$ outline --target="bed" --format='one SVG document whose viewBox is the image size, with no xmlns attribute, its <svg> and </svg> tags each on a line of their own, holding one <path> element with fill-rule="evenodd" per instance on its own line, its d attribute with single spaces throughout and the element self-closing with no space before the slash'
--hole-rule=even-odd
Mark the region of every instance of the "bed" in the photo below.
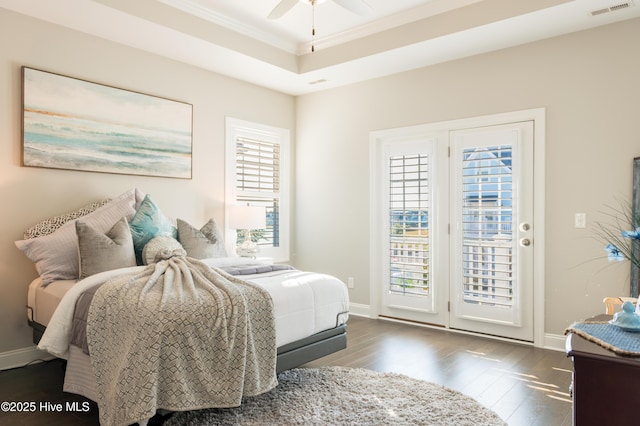
<svg viewBox="0 0 640 426">
<path fill-rule="evenodd" d="M 348 317 L 348 297 L 341 291 L 342 283 L 327 275 L 292 270 L 246 275 L 244 279 L 267 286 L 275 293 L 277 289 L 276 285 L 287 280 L 305 281 L 305 287 L 313 293 L 314 289 L 327 290 L 329 299 L 321 306 L 319 298 L 308 295 L 297 294 L 299 303 L 284 302 L 287 294 L 279 294 L 280 299 L 274 299 L 276 314 L 277 360 L 277 372 L 290 369 L 346 348 L 346 321 Z M 61 279 L 43 288 L 41 278 L 36 278 L 31 283 L 28 290 L 27 321 L 32 330 L 34 344 L 38 344 L 55 310 L 62 298 L 78 281 Z M 238 258 L 221 258 L 208 260 L 212 265 L 237 264 L 252 264 L 255 260 Z M 301 310 L 297 313 L 290 310 L 292 305 Z M 312 300 L 317 306 L 312 305 Z"/>
<path fill-rule="evenodd" d="M 147 250 L 158 240 L 171 240 L 180 247 L 172 251 L 164 248 L 163 253 L 175 253 L 167 258 L 192 264 L 228 278 L 250 284 L 269 296 L 272 303 L 276 350 L 275 371 L 279 372 L 305 363 L 345 348 L 349 301 L 346 286 L 337 278 L 324 274 L 302 271 L 293 268 L 227 255 L 221 235 L 215 222 L 209 221 L 199 230 L 178 219 L 177 233 L 170 236 L 162 234 L 158 221 L 164 222 L 168 229 L 176 222 L 164 217 L 149 197 L 135 188 L 113 200 L 106 200 L 61 218 L 54 218 L 34 228 L 47 228 L 43 234 L 30 228 L 25 234 L 25 239 L 15 243 L 35 264 L 40 276 L 29 285 L 27 313 L 29 325 L 33 328 L 33 340 L 42 349 L 67 360 L 64 390 L 98 401 L 102 398 L 97 391 L 91 357 L 72 341 L 71 330 L 76 302 L 86 289 L 110 285 L 120 277 L 140 276 L 160 264 L 157 251 Z M 118 251 L 109 245 L 118 240 L 117 236 L 110 235 L 117 226 L 123 227 L 123 222 L 132 234 L 133 248 L 128 246 L 127 257 L 136 256 L 135 261 L 122 262 Z M 153 235 L 144 235 L 145 241 L 136 248 L 135 227 L 138 215 L 154 221 Z M 78 264 L 70 271 L 64 270 L 73 262 Z M 80 231 L 93 232 L 90 239 Z M 101 246 L 103 240 L 110 241 L 106 248 Z M 59 266 L 66 262 L 65 269 Z"/>
</svg>

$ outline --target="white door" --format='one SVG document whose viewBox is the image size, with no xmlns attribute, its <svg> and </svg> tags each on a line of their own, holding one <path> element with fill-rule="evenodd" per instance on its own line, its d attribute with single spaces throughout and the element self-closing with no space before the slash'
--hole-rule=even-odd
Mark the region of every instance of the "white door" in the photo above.
<svg viewBox="0 0 640 426">
<path fill-rule="evenodd" d="M 525 121 L 512 124 L 487 126 L 467 129 L 426 132 L 419 136 L 382 138 L 374 175 L 379 194 L 373 196 L 372 202 L 377 210 L 373 222 L 380 226 L 375 232 L 379 249 L 371 252 L 383 262 L 380 266 L 380 315 L 523 340 L 533 341 L 533 210 L 533 122 Z"/>
<path fill-rule="evenodd" d="M 450 295 L 451 302 L 450 327 L 528 341 L 533 341 L 533 121 L 456 131 L 451 133 L 450 181 L 451 185 L 451 248 Z"/>
<path fill-rule="evenodd" d="M 448 178 L 446 165 L 447 159 L 447 132 L 423 134 L 419 137 L 391 141 L 383 145 L 380 175 L 382 229 L 380 244 L 383 258 L 382 274 L 385 285 L 382 291 L 381 315 L 446 326 L 448 311 L 442 308 L 448 293 L 448 256 L 441 256 L 438 250 L 448 247 L 447 220 L 438 220 L 447 216 L 447 192 L 437 182 L 443 182 L 447 185 Z"/>
</svg>

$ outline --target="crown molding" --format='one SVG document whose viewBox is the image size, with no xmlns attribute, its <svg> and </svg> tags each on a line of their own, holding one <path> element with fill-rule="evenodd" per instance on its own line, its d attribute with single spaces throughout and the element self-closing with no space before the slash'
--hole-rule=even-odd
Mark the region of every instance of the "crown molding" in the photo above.
<svg viewBox="0 0 640 426">
<path fill-rule="evenodd" d="M 231 18 L 204 6 L 195 0 L 156 0 L 164 4 L 195 16 L 236 32 L 263 42 L 292 54 L 297 54 L 299 47 L 297 43 L 291 41 L 267 31 L 264 31 L 256 27 Z"/>
</svg>

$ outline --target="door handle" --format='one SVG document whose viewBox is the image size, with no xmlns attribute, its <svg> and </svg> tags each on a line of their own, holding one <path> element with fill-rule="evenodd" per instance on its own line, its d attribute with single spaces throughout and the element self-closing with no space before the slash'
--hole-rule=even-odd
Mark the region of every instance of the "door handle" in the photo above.
<svg viewBox="0 0 640 426">
<path fill-rule="evenodd" d="M 531 245 L 531 240 L 527 238 L 524 238 L 520 240 L 520 244 L 524 247 L 527 247 Z"/>
</svg>

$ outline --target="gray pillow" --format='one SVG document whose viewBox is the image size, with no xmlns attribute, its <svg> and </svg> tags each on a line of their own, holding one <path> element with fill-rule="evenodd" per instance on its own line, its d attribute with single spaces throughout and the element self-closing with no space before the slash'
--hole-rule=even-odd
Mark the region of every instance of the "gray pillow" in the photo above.
<svg viewBox="0 0 640 426">
<path fill-rule="evenodd" d="M 105 233 L 80 220 L 75 221 L 78 242 L 79 264 L 80 279 L 105 271 L 127 267 L 136 266 L 136 261 L 132 235 L 126 217 L 122 217 L 108 232 Z"/>
<path fill-rule="evenodd" d="M 199 230 L 183 220 L 177 218 L 178 239 L 186 251 L 188 256 L 194 258 L 199 259 L 227 257 L 227 252 L 224 243 L 223 236 L 218 227 L 213 217 Z"/>
</svg>

